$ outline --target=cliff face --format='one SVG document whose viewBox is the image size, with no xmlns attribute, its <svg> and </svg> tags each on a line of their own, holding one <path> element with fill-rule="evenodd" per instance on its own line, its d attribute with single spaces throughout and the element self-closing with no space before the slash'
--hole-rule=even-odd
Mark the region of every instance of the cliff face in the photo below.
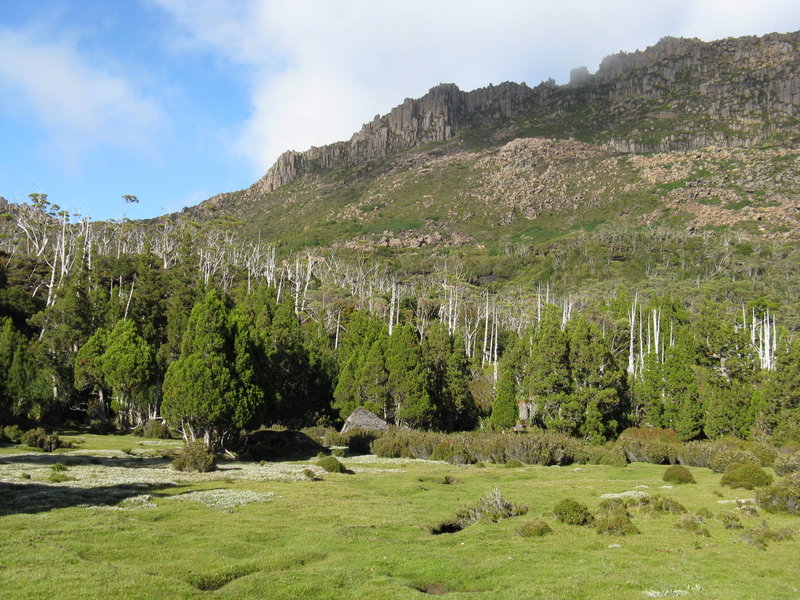
<svg viewBox="0 0 800 600">
<path fill-rule="evenodd" d="M 649 49 L 607 57 L 593 76 L 584 68 L 572 70 L 570 84 L 557 87 L 552 80 L 531 88 L 524 84 L 508 83 L 465 92 L 450 84 L 438 85 L 420 99 L 408 99 L 385 115 L 376 117 L 348 140 L 301 152 L 287 151 L 250 190 L 258 194 L 268 193 L 303 174 L 331 168 L 363 165 L 392 153 L 426 143 L 445 141 L 468 129 L 501 123 L 528 122 L 530 136 L 540 132 L 604 143 L 611 149 L 624 152 L 643 152 L 681 150 L 710 146 L 748 146 L 777 135 L 792 136 L 800 133 L 800 32 L 723 40 L 707 43 L 694 39 L 665 38 Z"/>
</svg>

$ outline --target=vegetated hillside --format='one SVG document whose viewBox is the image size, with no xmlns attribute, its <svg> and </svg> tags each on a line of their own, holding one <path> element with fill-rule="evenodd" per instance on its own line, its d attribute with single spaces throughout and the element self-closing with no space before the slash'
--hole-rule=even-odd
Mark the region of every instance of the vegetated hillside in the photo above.
<svg viewBox="0 0 800 600">
<path fill-rule="evenodd" d="M 705 42 L 667 37 L 645 51 L 607 57 L 593 76 L 584 69 L 573 70 L 571 83 L 559 87 L 551 80 L 533 88 L 512 82 L 464 93 L 453 85 L 439 85 L 419 100 L 409 100 L 367 124 L 348 141 L 282 155 L 263 178 L 246 190 L 216 196 L 188 212 L 195 217 L 229 214 L 245 222 L 244 233 L 288 247 L 323 246 L 419 248 L 460 246 L 471 252 L 496 251 L 518 242 L 538 243 L 583 231 L 661 227 L 700 236 L 727 232 L 783 241 L 796 240 L 800 225 L 797 203 L 800 77 L 800 33 Z"/>
</svg>

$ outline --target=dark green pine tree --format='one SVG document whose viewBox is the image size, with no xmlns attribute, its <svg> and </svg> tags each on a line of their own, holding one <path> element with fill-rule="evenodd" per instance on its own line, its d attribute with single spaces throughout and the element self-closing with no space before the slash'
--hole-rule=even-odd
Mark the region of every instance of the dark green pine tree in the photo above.
<svg viewBox="0 0 800 600">
<path fill-rule="evenodd" d="M 446 431 L 469 430 L 477 425 L 477 409 L 469 387 L 470 371 L 469 361 L 466 355 L 462 338 L 449 335 L 443 322 L 437 321 L 431 324 L 422 343 L 422 349 L 428 375 L 428 392 L 436 411 L 436 427 Z"/>
<path fill-rule="evenodd" d="M 568 329 L 569 339 L 569 360 L 573 389 L 572 395 L 582 411 L 582 421 L 579 428 L 580 436 L 598 443 L 614 437 L 619 431 L 627 410 L 625 399 L 626 380 L 624 371 L 605 341 L 599 328 L 581 316 L 570 321 Z"/>
<path fill-rule="evenodd" d="M 118 322 L 105 339 L 105 350 L 100 359 L 103 379 L 114 394 L 114 407 L 120 418 L 120 424 L 124 427 L 130 425 L 139 425 L 146 421 L 149 416 L 156 416 L 158 407 L 154 403 L 153 386 L 156 366 L 154 354 L 147 341 L 138 334 L 135 324 L 131 320 L 125 319 Z"/>
<path fill-rule="evenodd" d="M 515 337 L 508 342 L 498 367 L 498 379 L 495 392 L 495 397 L 491 408 L 490 421 L 495 427 L 506 428 L 513 427 L 519 419 L 519 406 L 518 402 L 530 400 L 527 389 L 521 389 L 523 380 L 530 381 L 524 376 L 529 366 L 530 353 L 532 349 L 535 330 L 531 328 L 524 332 L 521 337 Z"/>
<path fill-rule="evenodd" d="M 367 409 L 382 417 L 388 422 L 394 422 L 396 418 L 394 405 L 389 390 L 389 373 L 387 368 L 386 353 L 389 338 L 387 332 L 382 332 L 369 349 L 364 361 L 357 365 L 354 379 L 358 405 Z"/>
<path fill-rule="evenodd" d="M 182 340 L 180 357 L 168 367 L 163 386 L 162 413 L 173 426 L 181 428 L 187 440 L 202 439 L 212 447 L 224 447 L 227 439 L 252 421 L 259 411 L 263 402 L 263 392 L 249 377 L 253 374 L 253 369 L 246 368 L 247 356 L 237 356 L 237 349 L 248 346 L 235 338 L 243 333 L 237 325 L 232 323 L 229 301 L 222 293 L 211 290 L 193 308 Z"/>
<path fill-rule="evenodd" d="M 369 377 L 369 373 L 362 373 L 362 367 L 369 358 L 370 351 L 377 340 L 386 337 L 386 325 L 374 316 L 362 311 L 354 311 L 346 325 L 346 330 L 341 339 L 338 351 L 339 374 L 334 392 L 334 409 L 342 419 L 346 419 L 356 408 L 369 404 L 368 408 L 380 416 L 385 416 L 385 407 L 383 398 L 378 403 L 378 393 L 374 401 L 367 399 L 363 394 L 362 386 L 363 376 Z M 381 373 L 385 371 L 385 361 L 382 354 L 384 345 L 380 347 L 372 358 L 373 364 L 380 365 L 376 377 L 380 380 Z M 385 339 L 381 342 L 385 345 Z"/>
<path fill-rule="evenodd" d="M 108 421 L 110 417 L 108 404 L 106 398 L 106 393 L 108 386 L 105 380 L 102 357 L 106 351 L 108 332 L 105 328 L 98 328 L 89 338 L 79 351 L 76 357 L 74 369 L 74 387 L 80 391 L 88 391 L 97 398 L 92 397 L 87 404 L 87 413 L 90 419 L 96 419 L 104 422 Z"/>
<path fill-rule="evenodd" d="M 386 349 L 385 359 L 388 376 L 387 380 L 392 410 L 396 424 L 404 424 L 413 427 L 431 427 L 435 416 L 435 409 L 428 392 L 426 371 L 418 338 L 412 326 L 408 324 L 401 324 L 395 327 Z"/>
<path fill-rule="evenodd" d="M 680 328 L 675 345 L 667 347 L 664 354 L 663 371 L 663 426 L 675 429 L 683 440 L 690 440 L 696 438 L 702 431 L 703 408 L 700 399 L 694 370 L 695 356 L 691 334 L 684 328 Z"/>
<path fill-rule="evenodd" d="M 541 408 L 543 422 L 547 428 L 567 433 L 576 433 L 580 425 L 582 409 L 571 395 L 572 387 L 569 364 L 569 350 L 567 336 L 560 326 L 560 312 L 556 306 L 548 306 L 538 330 L 533 338 L 530 355 L 521 388 L 526 392 L 527 398 Z"/>
</svg>

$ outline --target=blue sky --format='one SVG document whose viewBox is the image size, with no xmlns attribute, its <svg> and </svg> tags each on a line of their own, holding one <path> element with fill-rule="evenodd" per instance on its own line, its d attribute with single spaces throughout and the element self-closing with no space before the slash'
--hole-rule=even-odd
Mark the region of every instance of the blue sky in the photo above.
<svg viewBox="0 0 800 600">
<path fill-rule="evenodd" d="M 705 39 L 800 30 L 800 4 L 783 0 L 740 1 L 732 0 L 561 0 L 291 0 L 1 0 L 0 15 L 0 196 L 21 202 L 32 192 L 47 193 L 53 202 L 94 219 L 121 218 L 123 210 L 122 194 L 135 194 L 141 202 L 126 209 L 128 218 L 147 218 L 194 204 L 216 193 L 244 188 L 261 176 L 280 153 L 347 138 L 372 117 L 443 82 L 454 82 L 465 90 L 512 79 L 534 85 L 550 77 L 564 83 L 571 67 L 586 66 L 593 72 L 606 54 L 645 48 L 667 34 Z"/>
</svg>

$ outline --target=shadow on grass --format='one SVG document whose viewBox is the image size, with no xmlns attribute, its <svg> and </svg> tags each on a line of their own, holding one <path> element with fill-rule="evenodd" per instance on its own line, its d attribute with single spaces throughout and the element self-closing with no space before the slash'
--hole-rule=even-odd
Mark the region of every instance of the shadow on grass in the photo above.
<svg viewBox="0 0 800 600">
<path fill-rule="evenodd" d="M 59 463 L 69 466 L 92 465 L 98 465 L 112 467 L 143 468 L 152 468 L 164 466 L 171 462 L 171 458 L 159 456 L 151 457 L 144 457 L 132 455 L 116 456 L 100 456 L 94 455 L 87 450 L 87 454 L 67 453 L 69 454 L 60 453 L 28 452 L 22 449 L 20 454 L 6 455 L 0 455 L 0 464 L 10 464 L 47 466 Z"/>
<path fill-rule="evenodd" d="M 33 483 L 8 483 L 0 482 L 0 516 L 24 513 L 38 513 L 60 508 L 74 507 L 83 505 L 100 506 L 113 506 L 126 499 L 136 496 L 156 492 L 173 486 L 169 484 L 126 484 L 89 488 Z"/>
</svg>

